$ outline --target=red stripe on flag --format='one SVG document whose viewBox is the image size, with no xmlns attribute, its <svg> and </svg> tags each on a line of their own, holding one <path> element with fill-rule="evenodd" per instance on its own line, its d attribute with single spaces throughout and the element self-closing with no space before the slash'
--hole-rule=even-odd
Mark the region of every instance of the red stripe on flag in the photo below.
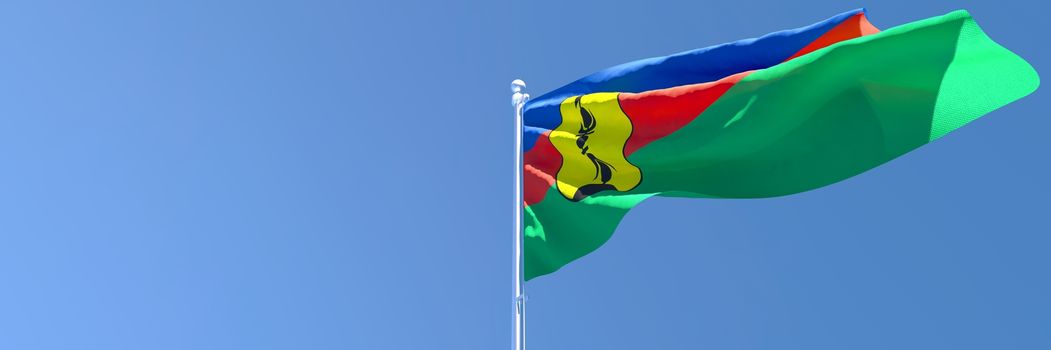
<svg viewBox="0 0 1051 350">
<path fill-rule="evenodd" d="M 746 71 L 712 82 L 680 86 L 666 89 L 656 90 L 639 93 L 623 93 L 619 95 L 620 107 L 631 120 L 633 127 L 632 133 L 625 146 L 624 155 L 628 156 L 647 144 L 670 134 L 692 121 L 735 84 L 752 71 Z"/>
<path fill-rule="evenodd" d="M 561 154 L 554 147 L 551 143 L 549 138 L 550 130 L 537 137 L 534 147 L 523 155 L 524 170 L 523 175 L 523 200 L 526 206 L 542 201 L 548 191 L 555 184 L 555 177 L 561 166 L 562 160 Z"/>
<path fill-rule="evenodd" d="M 867 19 L 863 13 L 859 13 L 842 22 L 825 33 L 786 60 L 786 61 L 801 56 L 842 41 L 849 40 L 863 36 L 878 33 L 880 30 L 873 26 Z"/>
</svg>

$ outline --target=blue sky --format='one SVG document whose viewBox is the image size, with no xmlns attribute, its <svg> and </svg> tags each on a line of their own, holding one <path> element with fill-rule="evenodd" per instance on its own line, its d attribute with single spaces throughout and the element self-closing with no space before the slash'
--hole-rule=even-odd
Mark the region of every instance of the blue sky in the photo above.
<svg viewBox="0 0 1051 350">
<path fill-rule="evenodd" d="M 1044 73 L 1049 62 L 1043 5 L 1020 1 L 740 2 L 668 1 L 602 2 L 524 1 L 520 2 L 174 1 L 167 2 L 35 0 L 0 3 L 0 349 L 497 349 L 510 347 L 510 297 L 512 122 L 508 82 L 522 77 L 534 95 L 611 65 L 806 25 L 856 7 L 867 7 L 873 24 L 884 28 L 965 8 L 989 34 Z M 528 283 L 530 349 L 941 349 L 1051 349 L 1050 227 L 1046 199 L 1051 192 L 1046 88 L 936 142 L 867 173 L 826 188 L 794 196 L 760 200 L 654 199 L 631 211 L 607 246 L 556 273 Z"/>
</svg>

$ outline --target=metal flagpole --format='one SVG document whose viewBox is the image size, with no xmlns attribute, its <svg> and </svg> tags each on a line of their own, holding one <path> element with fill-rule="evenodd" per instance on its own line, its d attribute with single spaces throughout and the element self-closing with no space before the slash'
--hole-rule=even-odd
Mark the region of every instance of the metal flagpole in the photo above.
<svg viewBox="0 0 1051 350">
<path fill-rule="evenodd" d="M 524 105 L 530 96 L 523 92 L 525 85 L 524 81 L 517 79 L 511 82 L 511 89 L 513 93 L 512 102 L 515 112 L 515 144 L 514 201 L 514 234 L 513 273 L 514 279 L 513 286 L 514 350 L 525 350 L 525 299 L 522 263 L 523 240 L 522 229 L 523 198 L 522 198 L 523 146 L 522 142 L 523 122 L 522 114 Z"/>
</svg>

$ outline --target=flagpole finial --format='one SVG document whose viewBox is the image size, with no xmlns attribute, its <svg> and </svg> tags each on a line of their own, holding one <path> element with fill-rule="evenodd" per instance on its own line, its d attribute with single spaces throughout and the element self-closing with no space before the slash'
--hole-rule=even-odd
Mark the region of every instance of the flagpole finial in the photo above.
<svg viewBox="0 0 1051 350">
<path fill-rule="evenodd" d="M 511 82 L 511 90 L 513 93 L 512 99 L 512 103 L 515 107 L 519 107 L 522 103 L 523 105 L 529 97 L 529 95 L 523 92 L 526 85 L 524 81 L 520 79 L 516 79 Z"/>
</svg>

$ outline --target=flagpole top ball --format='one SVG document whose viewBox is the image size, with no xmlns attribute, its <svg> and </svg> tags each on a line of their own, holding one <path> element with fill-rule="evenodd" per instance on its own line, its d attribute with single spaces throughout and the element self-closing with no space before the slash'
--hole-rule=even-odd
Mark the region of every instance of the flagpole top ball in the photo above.
<svg viewBox="0 0 1051 350">
<path fill-rule="evenodd" d="M 524 82 L 520 79 L 515 79 L 511 84 L 511 89 L 513 93 L 512 100 L 512 105 L 517 108 L 521 108 L 529 98 L 529 95 L 523 92 L 524 87 L 526 86 Z"/>
<path fill-rule="evenodd" d="M 516 79 L 512 81 L 511 85 L 511 89 L 513 93 L 518 93 L 522 91 L 526 86 L 525 82 L 520 79 Z"/>
</svg>

